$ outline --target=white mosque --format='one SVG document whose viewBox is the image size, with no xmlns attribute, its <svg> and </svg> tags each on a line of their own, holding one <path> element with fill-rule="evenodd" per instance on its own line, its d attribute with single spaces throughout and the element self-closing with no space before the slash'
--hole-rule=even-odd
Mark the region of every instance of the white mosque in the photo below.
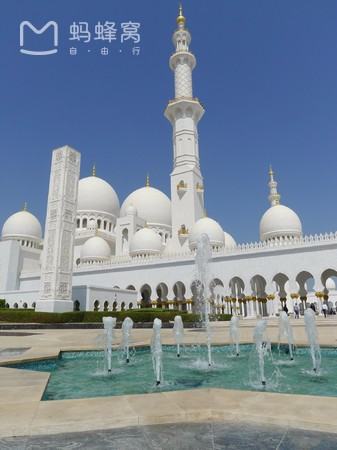
<svg viewBox="0 0 337 450">
<path fill-rule="evenodd" d="M 192 92 L 192 73 L 197 61 L 189 49 L 192 37 L 185 25 L 185 18 L 180 8 L 173 40 L 175 51 L 170 58 L 169 65 L 174 74 L 175 96 L 168 103 L 164 114 L 173 127 L 173 166 L 170 197 L 151 185 L 148 178 L 145 186 L 131 193 L 121 205 L 117 194 L 110 184 L 97 176 L 94 168 L 91 176 L 79 180 L 80 154 L 68 146 L 56 149 L 53 153 L 45 232 L 43 237 L 40 221 L 26 208 L 10 216 L 3 225 L 0 246 L 0 295 L 10 308 L 35 308 L 42 311 L 99 310 L 116 310 L 143 307 L 164 307 L 193 311 L 195 306 L 195 274 L 194 263 L 196 244 L 202 233 L 208 235 L 212 248 L 210 303 L 215 312 L 230 312 L 247 317 L 274 315 L 286 304 L 291 313 L 296 302 L 302 312 L 308 304 L 315 303 L 319 313 L 324 301 L 333 309 L 337 304 L 335 278 L 337 274 L 337 232 L 304 237 L 300 218 L 294 211 L 281 203 L 273 170 L 269 171 L 270 206 L 260 220 L 260 241 L 248 244 L 237 244 L 233 237 L 215 220 L 205 216 L 204 185 L 199 159 L 198 124 L 205 110 Z"/>
</svg>

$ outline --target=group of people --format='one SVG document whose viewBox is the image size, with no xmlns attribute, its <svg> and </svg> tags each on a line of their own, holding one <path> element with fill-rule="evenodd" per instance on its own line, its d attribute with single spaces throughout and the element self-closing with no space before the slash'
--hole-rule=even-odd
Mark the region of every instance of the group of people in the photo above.
<svg viewBox="0 0 337 450">
<path fill-rule="evenodd" d="M 336 315 L 336 309 L 335 307 L 331 307 L 330 310 L 328 306 L 326 303 L 323 303 L 322 307 L 322 311 L 324 315 L 325 319 L 329 313 L 331 315 Z M 299 319 L 300 315 L 300 309 L 298 304 L 296 302 L 294 306 L 294 311 L 295 319 Z M 310 306 L 310 307 L 316 314 L 316 307 L 314 303 L 311 303 Z M 286 303 L 283 308 L 284 309 L 282 310 L 288 314 L 288 309 L 286 305 Z"/>
</svg>

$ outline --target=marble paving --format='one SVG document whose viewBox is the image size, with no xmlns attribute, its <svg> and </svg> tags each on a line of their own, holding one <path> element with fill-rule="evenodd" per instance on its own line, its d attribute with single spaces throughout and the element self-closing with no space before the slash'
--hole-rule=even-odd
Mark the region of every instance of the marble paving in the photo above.
<svg viewBox="0 0 337 450">
<path fill-rule="evenodd" d="M 0 439 L 0 449 L 5 450 L 34 450 L 57 449 L 71 450 L 75 449 L 106 450 L 207 450 L 235 449 L 258 450 L 331 450 L 337 449 L 337 434 L 312 431 L 306 431 L 276 426 L 253 425 L 244 423 L 223 422 L 225 423 L 212 422 L 210 423 L 186 423 L 132 427 L 110 430 L 52 435 L 30 436 L 7 438 Z"/>
</svg>

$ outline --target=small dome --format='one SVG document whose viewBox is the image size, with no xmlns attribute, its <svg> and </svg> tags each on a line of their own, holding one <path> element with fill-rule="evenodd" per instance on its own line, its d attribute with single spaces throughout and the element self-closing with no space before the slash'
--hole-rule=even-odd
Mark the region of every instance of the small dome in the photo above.
<svg viewBox="0 0 337 450">
<path fill-rule="evenodd" d="M 96 212 L 110 214 L 117 217 L 119 214 L 119 200 L 117 195 L 113 188 L 104 180 L 95 176 L 91 176 L 81 179 L 79 182 L 78 197 L 78 202 L 77 211 L 83 211 Z"/>
<path fill-rule="evenodd" d="M 231 250 L 229 249 L 233 249 L 237 246 L 236 242 L 232 236 L 228 233 L 224 231 L 224 238 L 225 248 Z"/>
<path fill-rule="evenodd" d="M 268 240 L 279 237 L 301 237 L 302 233 L 302 227 L 301 222 L 297 214 L 291 209 L 283 205 L 278 204 L 271 207 L 265 212 L 261 219 L 260 224 L 260 239 L 263 241 Z"/>
<path fill-rule="evenodd" d="M 151 224 L 171 226 L 171 201 L 164 193 L 159 190 L 149 186 L 146 186 L 131 193 L 124 201 L 121 208 L 121 217 L 127 215 L 127 212 L 130 205 L 136 208 L 138 216 L 147 222 L 150 226 Z"/>
<path fill-rule="evenodd" d="M 2 239 L 6 240 L 12 238 L 23 238 L 35 240 L 42 240 L 42 230 L 41 225 L 39 221 L 34 215 L 27 211 L 23 210 L 16 213 L 10 216 L 5 222 L 2 229 Z"/>
<path fill-rule="evenodd" d="M 210 243 L 212 247 L 223 247 L 224 243 L 224 232 L 222 228 L 219 223 L 212 219 L 207 217 L 199 219 L 193 226 L 189 238 L 189 244 L 191 249 L 195 249 L 197 246 L 197 242 L 204 233 L 208 236 Z"/>
<path fill-rule="evenodd" d="M 81 249 L 81 259 L 104 260 L 110 259 L 111 254 L 111 250 L 109 244 L 102 238 L 98 236 L 95 236 L 88 239 L 84 244 Z"/>
<path fill-rule="evenodd" d="M 330 290 L 334 290 L 336 289 L 336 285 L 334 280 L 332 278 L 328 278 L 326 281 L 325 285 L 326 289 Z"/>
<path fill-rule="evenodd" d="M 137 210 L 133 204 L 130 204 L 126 209 L 126 215 L 137 216 Z"/>
<path fill-rule="evenodd" d="M 148 228 L 142 228 L 134 234 L 131 240 L 130 247 L 130 256 L 144 255 L 148 255 L 159 254 L 162 249 L 162 244 L 160 236 L 152 229 Z"/>
</svg>

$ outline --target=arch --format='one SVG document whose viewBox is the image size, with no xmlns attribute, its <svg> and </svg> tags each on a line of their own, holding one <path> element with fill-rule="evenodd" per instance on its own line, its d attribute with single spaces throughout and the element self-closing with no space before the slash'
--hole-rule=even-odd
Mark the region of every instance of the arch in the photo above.
<svg viewBox="0 0 337 450">
<path fill-rule="evenodd" d="M 192 295 L 192 300 L 196 306 L 196 309 L 198 309 L 198 299 L 203 292 L 203 289 L 201 281 L 197 279 L 196 279 L 194 280 L 193 280 L 190 287 Z"/>
<path fill-rule="evenodd" d="M 109 309 L 109 302 L 107 301 L 105 301 L 103 306 L 104 310 L 104 311 L 108 311 Z"/>
<path fill-rule="evenodd" d="M 136 290 L 135 286 L 131 285 L 129 285 L 125 288 L 128 290 L 132 290 L 135 291 Z"/>
<path fill-rule="evenodd" d="M 87 218 L 83 218 L 82 223 L 82 228 L 87 228 Z"/>
<path fill-rule="evenodd" d="M 214 278 L 214 279 L 210 281 L 209 287 L 210 293 L 212 298 L 215 298 L 215 290 L 216 286 L 220 286 L 224 287 L 224 285 L 222 281 L 218 278 Z"/>
<path fill-rule="evenodd" d="M 25 301 L 23 304 L 23 309 L 27 309 L 28 307 L 28 305 Z"/>
<path fill-rule="evenodd" d="M 279 273 L 274 276 L 272 281 L 274 281 L 276 285 L 276 289 L 279 296 L 281 300 L 286 300 L 287 294 L 286 288 L 286 284 L 289 280 L 288 276 L 283 273 Z"/>
<path fill-rule="evenodd" d="M 148 284 L 144 284 L 141 288 L 140 290 L 141 298 L 141 306 L 144 307 L 149 307 L 151 304 L 151 295 L 152 291 L 150 286 Z"/>
<path fill-rule="evenodd" d="M 34 310 L 36 307 L 36 302 L 33 302 L 31 306 Z"/>
<path fill-rule="evenodd" d="M 117 285 L 115 285 L 114 284 L 113 289 L 119 289 L 121 288 Z"/>
<path fill-rule="evenodd" d="M 260 299 L 268 297 L 265 288 L 266 290 L 266 285 L 267 283 L 264 277 L 258 274 L 252 277 L 250 281 L 251 288 L 254 296 L 255 296 Z"/>
<path fill-rule="evenodd" d="M 133 304 L 131 301 L 128 306 L 128 309 L 131 310 L 133 309 Z"/>
<path fill-rule="evenodd" d="M 184 283 L 180 281 L 178 281 L 173 285 L 174 300 L 179 301 L 181 302 L 185 300 L 185 298 L 186 288 Z"/>
<path fill-rule="evenodd" d="M 314 285 L 314 278 L 312 274 L 310 272 L 306 271 L 301 271 L 296 277 L 296 281 L 299 287 L 298 294 L 299 292 L 300 297 L 306 297 L 309 291 L 313 291 Z"/>
<path fill-rule="evenodd" d="M 113 311 L 117 311 L 118 304 L 117 301 L 114 301 L 112 307 L 113 307 Z"/>
<path fill-rule="evenodd" d="M 80 302 L 77 300 L 75 300 L 74 303 L 74 311 L 80 311 Z"/>
<path fill-rule="evenodd" d="M 245 286 L 244 281 L 239 277 L 236 276 L 229 280 L 229 286 L 232 298 L 239 299 L 237 298 L 242 298 L 244 294 Z"/>
<path fill-rule="evenodd" d="M 158 284 L 157 288 L 156 286 L 157 301 L 157 305 L 158 307 L 162 307 L 162 302 L 167 300 L 168 290 L 168 288 L 166 284 L 162 282 Z"/>
<path fill-rule="evenodd" d="M 99 311 L 100 307 L 100 302 L 97 300 L 95 300 L 94 305 L 94 311 Z"/>
<path fill-rule="evenodd" d="M 13 305 L 13 308 L 18 309 L 18 303 L 15 302 Z"/>
<path fill-rule="evenodd" d="M 122 302 L 121 305 L 121 311 L 125 311 L 125 302 Z"/>
<path fill-rule="evenodd" d="M 122 232 L 122 251 L 123 253 L 127 253 L 128 249 L 129 237 L 129 230 L 126 228 L 124 228 Z"/>
<path fill-rule="evenodd" d="M 324 286 L 325 286 L 327 278 L 337 278 L 337 271 L 335 269 L 329 268 L 322 272 L 321 276 L 321 280 Z"/>
</svg>

